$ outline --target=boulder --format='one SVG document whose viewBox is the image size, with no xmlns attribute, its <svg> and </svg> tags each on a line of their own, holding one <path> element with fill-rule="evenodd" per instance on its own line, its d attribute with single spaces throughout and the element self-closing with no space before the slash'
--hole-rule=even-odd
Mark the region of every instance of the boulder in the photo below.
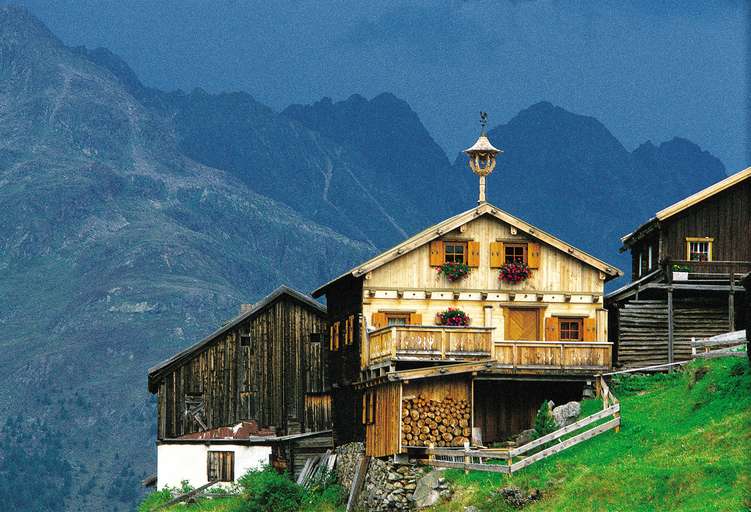
<svg viewBox="0 0 751 512">
<path fill-rule="evenodd" d="M 517 446 L 521 446 L 530 442 L 533 440 L 536 432 L 535 429 L 526 429 L 519 433 L 515 438 L 515 442 Z"/>
<path fill-rule="evenodd" d="M 572 401 L 563 405 L 553 408 L 552 413 L 555 421 L 559 428 L 568 425 L 577 421 L 581 411 L 580 402 Z"/>
<path fill-rule="evenodd" d="M 417 481 L 415 490 L 413 494 L 413 500 L 416 508 L 419 509 L 430 507 L 438 503 L 441 499 L 441 491 L 438 489 L 441 485 L 440 481 L 446 481 L 442 476 L 443 470 L 440 469 L 429 472 Z"/>
</svg>

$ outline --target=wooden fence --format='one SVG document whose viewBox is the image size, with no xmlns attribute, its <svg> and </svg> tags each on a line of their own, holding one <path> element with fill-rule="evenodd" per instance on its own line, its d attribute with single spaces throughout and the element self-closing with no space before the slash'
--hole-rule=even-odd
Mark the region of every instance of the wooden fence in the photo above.
<svg viewBox="0 0 751 512">
<path fill-rule="evenodd" d="M 612 429 L 619 432 L 621 421 L 619 400 L 612 394 L 603 376 L 597 379 L 597 390 L 603 401 L 603 410 L 532 441 L 522 446 L 510 449 L 498 449 L 476 448 L 472 450 L 467 442 L 463 449 L 437 448 L 430 446 L 426 452 L 428 459 L 423 462 L 431 466 L 472 470 L 510 474 L 520 470 L 538 461 L 560 452 Z M 564 440 L 560 438 L 609 417 L 609 420 Z M 525 454 L 557 439 L 557 444 L 530 455 Z"/>
<path fill-rule="evenodd" d="M 718 335 L 704 339 L 691 339 L 692 358 L 711 358 L 731 356 L 742 357 L 747 357 L 747 347 L 746 331 L 742 330 Z"/>
</svg>

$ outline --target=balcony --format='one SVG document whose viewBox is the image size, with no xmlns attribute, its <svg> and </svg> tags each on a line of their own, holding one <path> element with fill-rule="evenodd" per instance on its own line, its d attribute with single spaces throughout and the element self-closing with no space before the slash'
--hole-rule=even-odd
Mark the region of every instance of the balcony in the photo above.
<svg viewBox="0 0 751 512">
<path fill-rule="evenodd" d="M 381 363 L 403 361 L 448 362 L 461 362 L 492 358 L 493 345 L 491 338 L 492 328 L 474 327 L 419 326 L 391 326 L 369 333 L 361 362 L 363 368 Z"/>
<path fill-rule="evenodd" d="M 502 341 L 494 343 L 494 357 L 496 361 L 495 368 L 514 373 L 576 373 L 589 374 L 594 372 L 609 371 L 612 366 L 612 343 L 607 342 L 553 341 Z"/>
<path fill-rule="evenodd" d="M 726 285 L 728 288 L 733 287 L 740 287 L 740 281 L 747 273 L 751 272 L 751 261 L 698 261 L 672 260 L 666 263 L 666 269 L 669 282 L 695 284 L 707 284 Z M 684 268 L 688 271 L 682 272 L 678 268 Z"/>
</svg>

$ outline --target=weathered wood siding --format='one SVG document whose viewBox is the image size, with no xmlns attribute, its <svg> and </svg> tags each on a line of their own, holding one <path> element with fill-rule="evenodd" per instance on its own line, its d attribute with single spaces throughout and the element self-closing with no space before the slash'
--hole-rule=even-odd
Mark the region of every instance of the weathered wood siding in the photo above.
<svg viewBox="0 0 751 512">
<path fill-rule="evenodd" d="M 712 259 L 716 261 L 751 261 L 751 198 L 751 180 L 747 179 L 733 187 L 717 194 L 685 210 L 666 220 L 661 227 L 662 258 L 669 258 L 675 260 L 686 260 L 686 237 L 709 237 L 714 238 L 712 246 Z"/>
<path fill-rule="evenodd" d="M 354 388 L 353 384 L 359 381 L 360 373 L 360 351 L 362 344 L 362 279 L 350 277 L 335 283 L 327 293 L 327 308 L 331 334 L 337 337 L 337 340 L 329 340 L 329 349 L 336 344 L 336 350 L 329 350 L 329 371 L 331 386 L 334 443 L 339 445 L 354 441 L 362 441 L 364 437 L 364 426 L 360 420 L 362 393 Z M 345 342 L 346 334 L 345 323 L 350 316 L 354 319 L 350 342 Z"/>
<path fill-rule="evenodd" d="M 330 429 L 330 403 L 325 342 L 320 335 L 327 331 L 327 321 L 323 314 L 284 296 L 226 333 L 184 362 L 163 375 L 158 394 L 158 439 L 177 437 L 202 430 L 197 421 L 185 415 L 186 399 L 202 400 L 204 408 L 202 419 L 208 429 L 231 425 L 242 420 L 254 420 L 262 427 L 275 426 L 281 434 Z M 242 344 L 240 340 L 249 340 L 249 344 Z"/>
<path fill-rule="evenodd" d="M 400 452 L 400 432 L 399 427 L 401 419 L 401 404 L 400 400 L 401 382 L 380 385 L 372 390 L 375 402 L 375 414 L 372 418 L 372 422 L 365 426 L 365 455 L 378 457 L 394 454 Z"/>
<path fill-rule="evenodd" d="M 618 354 L 618 363 L 628 367 L 638 367 L 668 362 L 668 308 L 666 300 L 630 300 L 617 310 Z M 729 326 L 727 303 L 717 298 L 706 297 L 702 298 L 674 298 L 674 361 L 688 360 L 691 356 L 690 341 L 692 337 L 702 338 L 728 332 Z"/>
</svg>

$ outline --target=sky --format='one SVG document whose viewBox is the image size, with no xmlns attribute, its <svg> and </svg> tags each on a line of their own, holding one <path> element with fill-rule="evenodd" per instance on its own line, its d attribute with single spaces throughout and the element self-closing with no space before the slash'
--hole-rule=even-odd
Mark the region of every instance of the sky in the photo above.
<svg viewBox="0 0 751 512">
<path fill-rule="evenodd" d="M 357 2 L 353 1 L 289 0 L 258 2 L 236 0 L 19 0 L 69 46 L 105 47 L 123 57 L 146 85 L 166 90 L 202 88 L 210 92 L 243 90 L 278 111 L 293 103 L 310 103 L 327 96 L 339 101 L 357 93 L 369 98 L 388 91 L 406 100 L 450 157 L 475 139 L 479 110 L 489 111 L 491 126 L 504 123 L 529 105 L 545 100 L 577 113 L 597 117 L 630 151 L 648 139 L 657 144 L 677 136 L 688 138 L 720 158 L 731 173 L 751 165 L 748 55 L 751 51 L 751 3 L 744 0 L 681 1 L 557 0 L 454 0 Z"/>
</svg>

